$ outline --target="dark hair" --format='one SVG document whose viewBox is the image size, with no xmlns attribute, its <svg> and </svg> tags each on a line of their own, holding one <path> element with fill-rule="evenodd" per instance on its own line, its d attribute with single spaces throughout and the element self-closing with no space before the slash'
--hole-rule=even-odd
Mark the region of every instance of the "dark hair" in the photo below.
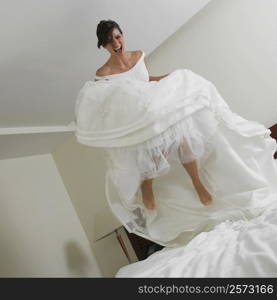
<svg viewBox="0 0 277 300">
<path fill-rule="evenodd" d="M 122 30 L 121 30 L 119 25 L 116 22 L 109 19 L 110 20 L 101 20 L 97 26 L 97 28 L 96 33 L 98 38 L 98 42 L 97 46 L 99 49 L 101 45 L 104 46 L 111 41 L 111 34 L 113 29 L 116 28 L 120 31 L 121 35 L 122 34 Z"/>
</svg>

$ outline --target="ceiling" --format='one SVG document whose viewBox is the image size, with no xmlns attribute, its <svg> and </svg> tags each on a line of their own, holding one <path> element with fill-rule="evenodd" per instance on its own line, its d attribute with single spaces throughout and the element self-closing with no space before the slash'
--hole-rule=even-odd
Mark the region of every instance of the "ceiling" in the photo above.
<svg viewBox="0 0 277 300">
<path fill-rule="evenodd" d="M 20 0 L 0 0 L 0 32 L 1 38 L 0 67 L 0 159 L 48 153 L 52 152 L 57 146 L 73 135 L 74 131 L 74 107 L 77 95 L 84 82 L 90 80 L 94 74 L 96 69 L 104 63 L 108 57 L 105 50 L 97 48 L 96 28 L 99 21 L 103 19 L 112 19 L 119 23 L 125 38 L 125 45 L 128 50 L 143 49 L 147 56 L 172 34 L 207 4 L 209 0 L 97 0 Z"/>
</svg>

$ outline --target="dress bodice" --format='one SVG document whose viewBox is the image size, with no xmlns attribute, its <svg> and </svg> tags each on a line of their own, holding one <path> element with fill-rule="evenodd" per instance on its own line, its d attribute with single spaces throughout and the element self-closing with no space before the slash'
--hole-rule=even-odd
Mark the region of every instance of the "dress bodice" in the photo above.
<svg viewBox="0 0 277 300">
<path fill-rule="evenodd" d="M 120 79 L 132 79 L 145 81 L 149 81 L 149 74 L 147 69 L 145 65 L 144 59 L 145 55 L 144 51 L 142 51 L 142 55 L 141 56 L 133 67 L 127 71 L 115 74 L 108 75 L 104 76 L 96 76 L 95 74 L 95 81 L 103 79 L 107 80 Z"/>
</svg>

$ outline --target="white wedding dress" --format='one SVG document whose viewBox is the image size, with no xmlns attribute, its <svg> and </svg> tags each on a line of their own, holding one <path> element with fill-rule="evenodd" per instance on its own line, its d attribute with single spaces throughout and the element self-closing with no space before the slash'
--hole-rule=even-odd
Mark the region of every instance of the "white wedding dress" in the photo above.
<svg viewBox="0 0 277 300">
<path fill-rule="evenodd" d="M 187 69 L 178 69 L 159 81 L 149 81 L 149 75 L 144 62 L 144 51 L 135 66 L 126 72 L 102 77 L 96 76 L 94 81 L 88 81 L 81 90 L 76 101 L 76 137 L 80 143 L 94 147 L 103 147 L 107 155 L 108 169 L 106 176 L 106 197 L 112 211 L 128 231 L 165 246 L 171 247 L 185 244 L 201 231 L 209 231 L 217 224 L 225 220 L 235 221 L 239 219 L 248 220 L 260 214 L 268 207 L 277 201 L 277 166 L 273 156 L 276 150 L 276 141 L 270 137 L 270 130 L 255 121 L 249 121 L 232 112 L 213 84 L 207 80 Z M 201 203 L 190 178 L 181 163 L 186 163 L 196 159 L 200 179 L 213 198 L 213 203 L 206 207 Z M 153 189 L 157 209 L 153 211 L 144 207 L 140 187 L 141 182 L 148 178 L 154 178 Z"/>
</svg>

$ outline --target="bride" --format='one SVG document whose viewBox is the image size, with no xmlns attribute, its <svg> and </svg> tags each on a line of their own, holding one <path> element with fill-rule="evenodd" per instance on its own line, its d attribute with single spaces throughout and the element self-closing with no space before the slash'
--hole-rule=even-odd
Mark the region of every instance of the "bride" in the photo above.
<svg viewBox="0 0 277 300">
<path fill-rule="evenodd" d="M 277 170 L 273 155 L 276 150 L 276 142 L 270 136 L 270 131 L 261 124 L 247 120 L 232 112 L 213 84 L 207 80 L 187 69 L 180 69 L 162 76 L 149 76 L 144 60 L 145 53 L 141 51 L 125 51 L 123 32 L 118 24 L 111 20 L 101 20 L 97 27 L 98 48 L 103 47 L 110 55 L 106 63 L 97 70 L 93 81 L 88 81 L 80 91 L 76 103 L 76 135 L 78 142 L 85 145 L 103 148 L 107 156 L 108 168 L 106 176 L 106 196 L 112 210 L 129 232 L 135 233 L 163 245 L 179 244 L 192 238 L 197 232 L 208 230 L 221 221 L 227 219 L 253 218 L 275 199 Z"/>
<path fill-rule="evenodd" d="M 97 78 L 106 77 L 112 75 L 119 74 L 126 75 L 124 73 L 132 69 L 139 63 L 143 61 L 139 59 L 144 57 L 144 53 L 141 51 L 125 51 L 124 39 L 123 34 L 118 24 L 113 21 L 101 21 L 97 27 L 98 47 L 102 46 L 109 52 L 110 56 L 106 63 L 96 71 Z M 182 164 L 187 171 L 191 178 L 194 186 L 202 203 L 205 205 L 210 204 L 212 199 L 211 196 L 202 184 L 197 171 L 196 160 Z M 153 178 L 149 178 L 142 181 L 141 188 L 143 198 L 143 202 L 148 209 L 154 209 L 155 207 L 154 197 L 152 187 Z M 161 76 L 149 76 L 149 81 L 158 81 L 169 74 Z M 180 141 L 179 148 L 184 146 Z M 179 154 L 181 153 L 181 149 L 179 149 Z"/>
</svg>

